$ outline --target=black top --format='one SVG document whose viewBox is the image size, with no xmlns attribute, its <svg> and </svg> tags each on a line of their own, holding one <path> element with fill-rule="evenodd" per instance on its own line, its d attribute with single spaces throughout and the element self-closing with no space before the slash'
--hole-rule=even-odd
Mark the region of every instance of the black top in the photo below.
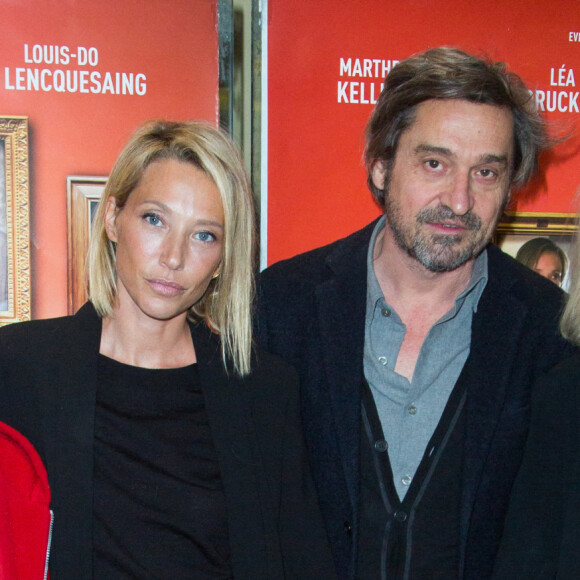
<svg viewBox="0 0 580 580">
<path fill-rule="evenodd" d="M 202 324 L 191 324 L 190 328 L 197 359 L 197 365 L 226 499 L 228 532 L 233 573 L 236 580 L 333 580 L 335 576 L 311 482 L 300 426 L 297 376 L 291 367 L 266 352 L 256 351 L 252 358 L 252 372 L 243 378 L 225 373 L 219 337 Z M 109 580 L 96 577 L 93 569 L 95 408 L 98 383 L 98 362 L 102 323 L 91 304 L 85 304 L 76 315 L 62 318 L 18 323 L 0 328 L 0 419 L 21 432 L 37 449 L 48 471 L 54 520 L 49 567 L 51 580 Z"/>
<path fill-rule="evenodd" d="M 216 579 L 232 579 L 225 499 L 220 472 L 199 378 L 197 365 L 174 369 L 144 369 L 123 364 L 99 355 L 97 401 L 95 423 L 94 473 L 94 578 Z"/>
<path fill-rule="evenodd" d="M 577 580 L 580 576 L 580 354 L 576 354 L 553 369 L 536 383 L 533 393 L 530 431 L 521 468 L 514 487 L 493 580 Z"/>
</svg>

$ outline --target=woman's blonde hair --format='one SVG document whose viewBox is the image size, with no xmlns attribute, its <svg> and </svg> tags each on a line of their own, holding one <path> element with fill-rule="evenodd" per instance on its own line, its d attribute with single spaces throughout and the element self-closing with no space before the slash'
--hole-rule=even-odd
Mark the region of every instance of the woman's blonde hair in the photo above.
<svg viewBox="0 0 580 580">
<path fill-rule="evenodd" d="M 86 276 L 88 296 L 101 317 L 112 315 L 117 296 L 115 244 L 109 240 L 105 230 L 106 201 L 112 196 L 116 201 L 117 207 L 122 208 L 132 192 L 138 185 L 146 169 L 152 162 L 164 159 L 172 159 L 193 164 L 207 175 L 215 184 L 220 193 L 223 206 L 225 225 L 223 255 L 219 275 L 212 280 L 204 296 L 187 313 L 192 320 L 201 320 L 221 336 L 224 366 L 242 377 L 250 372 L 252 337 L 251 307 L 254 294 L 255 216 L 250 184 L 238 151 L 227 135 L 220 130 L 204 122 L 171 122 L 159 120 L 146 123 L 135 132 L 115 162 L 94 219 L 88 255 Z"/>
<path fill-rule="evenodd" d="M 576 345 L 580 347 L 580 236 L 577 232 L 570 254 L 569 285 L 570 291 L 560 322 L 560 331 L 565 338 Z"/>
</svg>

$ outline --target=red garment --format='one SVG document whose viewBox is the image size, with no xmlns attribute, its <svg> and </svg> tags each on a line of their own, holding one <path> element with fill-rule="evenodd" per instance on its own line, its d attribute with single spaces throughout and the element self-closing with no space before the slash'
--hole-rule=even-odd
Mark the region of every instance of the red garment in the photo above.
<svg viewBox="0 0 580 580">
<path fill-rule="evenodd" d="M 0 580 L 40 580 L 48 578 L 48 559 L 52 526 L 52 515 L 49 508 L 50 500 L 50 492 L 46 470 L 38 454 L 32 445 L 22 434 L 0 421 Z"/>
</svg>

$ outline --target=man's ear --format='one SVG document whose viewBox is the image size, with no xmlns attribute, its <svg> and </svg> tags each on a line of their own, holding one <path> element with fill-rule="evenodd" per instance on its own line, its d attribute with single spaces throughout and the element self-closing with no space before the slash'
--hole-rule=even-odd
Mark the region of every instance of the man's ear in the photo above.
<svg viewBox="0 0 580 580">
<path fill-rule="evenodd" d="M 115 197 L 110 196 L 107 200 L 106 204 L 104 222 L 105 226 L 105 230 L 108 238 L 113 242 L 117 242 L 117 233 L 116 220 L 118 213 L 119 209 L 117 206 Z"/>
<path fill-rule="evenodd" d="M 505 207 L 507 207 L 509 204 L 511 202 L 513 189 L 511 185 L 510 185 L 507 192 L 505 203 Z"/>
<path fill-rule="evenodd" d="M 378 160 L 374 162 L 371 171 L 371 175 L 372 181 L 375 187 L 380 190 L 384 190 L 387 176 L 387 163 L 383 160 Z"/>
</svg>

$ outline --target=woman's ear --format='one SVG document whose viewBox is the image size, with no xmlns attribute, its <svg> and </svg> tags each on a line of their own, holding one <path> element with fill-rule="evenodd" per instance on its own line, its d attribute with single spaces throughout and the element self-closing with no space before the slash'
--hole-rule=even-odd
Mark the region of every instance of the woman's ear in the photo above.
<svg viewBox="0 0 580 580">
<path fill-rule="evenodd" d="M 116 203 L 116 199 L 114 197 L 110 196 L 107 200 L 106 204 L 104 221 L 106 234 L 110 241 L 117 242 L 117 233 L 116 220 L 119 210 Z"/>
<path fill-rule="evenodd" d="M 220 261 L 220 262 L 211 278 L 212 280 L 217 278 L 221 273 L 222 269 L 222 261 Z"/>
</svg>

